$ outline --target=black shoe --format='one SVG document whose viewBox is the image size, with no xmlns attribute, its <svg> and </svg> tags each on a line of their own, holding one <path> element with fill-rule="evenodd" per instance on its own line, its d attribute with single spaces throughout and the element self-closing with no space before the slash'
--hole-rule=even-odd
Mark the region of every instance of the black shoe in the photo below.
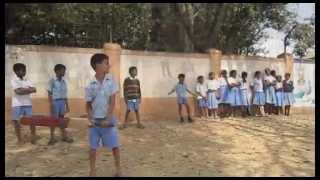
<svg viewBox="0 0 320 180">
<path fill-rule="evenodd" d="M 190 123 L 194 121 L 189 117 L 188 116 L 188 122 Z"/>
<path fill-rule="evenodd" d="M 181 117 L 180 120 L 181 123 L 185 122 L 184 121 L 183 117 Z"/>
</svg>

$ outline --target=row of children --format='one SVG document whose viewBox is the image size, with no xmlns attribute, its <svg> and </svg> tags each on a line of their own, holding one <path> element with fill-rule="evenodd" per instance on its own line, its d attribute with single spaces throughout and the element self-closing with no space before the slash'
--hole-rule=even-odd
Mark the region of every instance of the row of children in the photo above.
<svg viewBox="0 0 320 180">
<path fill-rule="evenodd" d="M 231 70 L 227 78 L 227 71 L 223 69 L 220 73 L 220 77 L 216 78 L 214 72 L 210 72 L 205 84 L 203 76 L 198 76 L 196 88 L 194 93 L 188 89 L 186 84 L 184 83 L 185 75 L 180 73 L 178 76 L 179 81 L 168 94 L 169 95 L 175 91 L 176 91 L 179 110 L 180 122 L 184 122 L 181 110 L 183 105 L 185 105 L 187 110 L 189 123 L 193 121 L 190 116 L 190 109 L 187 100 L 187 92 L 197 97 L 197 105 L 200 113 L 200 117 L 215 118 L 218 116 L 222 117 L 234 116 L 241 112 L 242 116 L 251 115 L 261 116 L 275 114 L 283 114 L 283 105 L 285 108 L 285 115 L 289 116 L 290 111 L 290 107 L 294 102 L 294 98 L 292 93 L 293 89 L 293 83 L 290 79 L 290 73 L 286 73 L 283 82 L 281 76 L 276 74 L 274 70 L 270 71 L 270 69 L 266 67 L 264 77 L 260 71 L 255 72 L 253 81 L 250 84 L 247 79 L 248 72 L 241 72 L 241 79 L 237 79 L 237 70 Z M 252 105 L 253 113 L 250 112 L 251 107 Z M 250 94 L 252 95 L 250 99 Z"/>
</svg>

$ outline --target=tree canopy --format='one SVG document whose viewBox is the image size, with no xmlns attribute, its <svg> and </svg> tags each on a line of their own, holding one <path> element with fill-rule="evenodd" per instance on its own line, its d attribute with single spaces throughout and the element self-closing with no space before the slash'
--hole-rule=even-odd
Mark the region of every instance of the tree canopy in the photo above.
<svg viewBox="0 0 320 180">
<path fill-rule="evenodd" d="M 99 4 L 65 3 L 55 4 L 51 3 L 37 4 L 5 4 L 5 29 L 6 43 L 13 44 L 46 44 L 64 46 L 89 47 L 100 48 L 104 42 L 109 41 L 118 43 L 128 49 L 182 52 L 205 52 L 210 48 L 216 48 L 221 50 L 225 53 L 242 54 L 255 54 L 261 50 L 253 46 L 262 38 L 266 36 L 264 29 L 271 28 L 286 32 L 289 22 L 293 22 L 296 15 L 286 9 L 286 3 L 144 3 L 105 3 Z M 312 44 L 312 34 L 305 32 L 315 27 L 308 24 L 298 26 L 289 39 L 297 42 L 295 52 L 299 53 Z"/>
</svg>

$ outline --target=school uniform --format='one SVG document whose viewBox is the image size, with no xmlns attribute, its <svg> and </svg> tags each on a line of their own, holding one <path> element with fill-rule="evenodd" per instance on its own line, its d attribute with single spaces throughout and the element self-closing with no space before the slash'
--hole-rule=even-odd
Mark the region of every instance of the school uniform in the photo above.
<svg viewBox="0 0 320 180">
<path fill-rule="evenodd" d="M 196 92 L 200 93 L 201 95 L 200 97 L 198 94 L 197 98 L 198 102 L 198 105 L 200 108 L 207 107 L 207 86 L 204 84 L 197 83 L 196 88 Z"/>
<path fill-rule="evenodd" d="M 293 95 L 293 91 L 294 87 L 293 86 L 293 82 L 290 80 L 284 80 L 283 83 L 283 103 L 285 106 L 289 106 L 294 104 L 295 100 Z"/>
<path fill-rule="evenodd" d="M 219 100 L 218 102 L 217 98 L 217 95 L 219 88 L 220 85 L 218 80 L 214 79 L 212 80 L 208 79 L 210 80 L 207 80 L 207 104 L 209 109 L 217 109 L 218 107 Z"/>
<path fill-rule="evenodd" d="M 219 81 L 219 88 L 220 94 L 219 92 L 220 98 L 218 104 L 229 104 L 228 97 L 228 86 L 226 80 L 224 79 L 226 78 L 220 77 L 218 81 Z"/>
<path fill-rule="evenodd" d="M 91 102 L 92 108 L 92 117 L 91 117 L 94 122 L 96 126 L 89 128 L 89 143 L 91 149 L 97 149 L 100 145 L 100 141 L 102 141 L 102 145 L 111 149 L 119 146 L 119 142 L 118 137 L 116 125 L 117 121 L 115 117 L 112 117 L 111 125 L 113 126 L 109 127 L 100 127 L 101 124 L 105 119 L 108 115 L 109 101 L 110 97 L 118 92 L 118 88 L 117 84 L 114 79 L 110 75 L 106 75 L 101 84 L 95 77 L 86 87 L 85 90 L 85 98 L 86 102 Z"/>
<path fill-rule="evenodd" d="M 11 84 L 13 92 L 12 97 L 12 120 L 18 121 L 21 117 L 26 116 L 31 116 L 32 114 L 32 105 L 31 98 L 30 94 L 22 95 L 17 94 L 13 91 L 19 88 L 24 88 L 33 87 L 32 82 L 28 80 L 25 78 L 21 79 L 17 76 L 15 74 L 11 80 Z"/>
<path fill-rule="evenodd" d="M 274 104 L 278 107 L 282 107 L 283 105 L 283 83 L 281 82 L 277 82 L 276 85 L 275 89 L 276 95 L 276 104 Z"/>
<path fill-rule="evenodd" d="M 177 83 L 174 87 L 173 90 L 175 90 L 177 95 L 177 103 L 180 104 L 187 104 L 187 89 L 188 89 L 186 84 Z"/>
<path fill-rule="evenodd" d="M 270 104 L 274 104 L 276 103 L 276 99 L 275 90 L 273 85 L 265 85 L 265 97 L 266 103 Z M 270 75 L 266 76 L 265 76 L 264 80 L 268 82 L 269 83 L 275 83 L 276 81 L 274 77 Z"/>
<path fill-rule="evenodd" d="M 67 90 L 67 84 L 64 78 L 63 77 L 60 81 L 57 77 L 53 77 L 55 78 L 50 79 L 47 90 L 51 94 L 52 98 L 52 103 L 53 107 L 52 108 L 53 116 L 58 117 L 64 116 L 66 109 Z"/>
<path fill-rule="evenodd" d="M 239 106 L 241 105 L 240 94 L 240 90 L 238 86 L 234 86 L 236 87 L 230 87 L 228 90 L 228 101 L 231 106 Z M 228 79 L 228 83 L 231 84 L 235 84 L 239 83 L 239 81 L 232 77 L 229 77 Z"/>
<path fill-rule="evenodd" d="M 249 85 L 248 81 L 244 82 L 242 79 L 240 82 L 241 83 L 240 88 L 240 102 L 241 106 L 249 106 L 250 104 L 248 92 L 249 92 Z"/>
<path fill-rule="evenodd" d="M 264 105 L 265 103 L 265 95 L 263 89 L 263 84 L 262 79 L 257 79 L 255 78 L 252 83 L 252 85 L 254 88 L 254 92 L 253 105 Z"/>
</svg>

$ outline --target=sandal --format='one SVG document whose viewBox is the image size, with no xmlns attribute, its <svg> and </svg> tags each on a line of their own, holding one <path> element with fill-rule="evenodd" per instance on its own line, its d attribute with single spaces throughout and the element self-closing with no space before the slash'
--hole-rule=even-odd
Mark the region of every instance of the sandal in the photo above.
<svg viewBox="0 0 320 180">
<path fill-rule="evenodd" d="M 137 127 L 141 129 L 144 129 L 146 127 L 141 124 L 138 124 Z"/>
</svg>

